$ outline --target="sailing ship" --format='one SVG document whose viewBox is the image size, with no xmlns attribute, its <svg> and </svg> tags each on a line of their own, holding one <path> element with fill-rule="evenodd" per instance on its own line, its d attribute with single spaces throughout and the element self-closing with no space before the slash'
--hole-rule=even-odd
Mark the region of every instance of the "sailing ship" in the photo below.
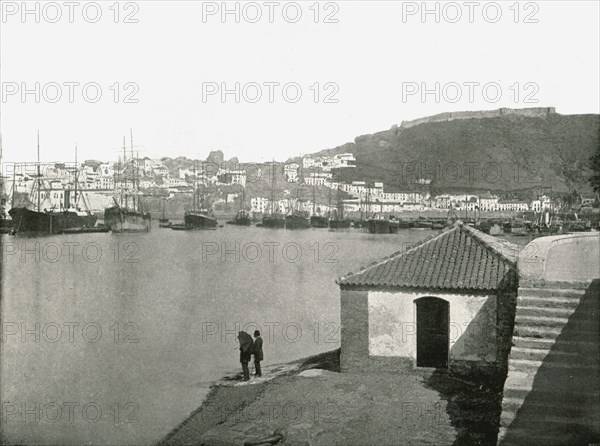
<svg viewBox="0 0 600 446">
<path fill-rule="evenodd" d="M 382 215 L 374 215 L 371 219 L 367 220 L 367 229 L 369 233 L 374 234 L 390 234 L 390 221 Z"/>
<path fill-rule="evenodd" d="M 159 219 L 159 228 L 171 227 L 171 224 L 168 218 L 167 219 L 165 215 L 166 209 L 166 199 L 165 197 L 161 197 L 160 204 L 161 217 Z"/>
<path fill-rule="evenodd" d="M 5 186 L 3 174 L 2 155 L 2 137 L 0 133 L 0 170 L 0 190 L 0 234 L 5 233 L 10 233 L 12 230 L 12 220 L 6 212 L 6 208 L 8 200 L 5 194 Z"/>
<path fill-rule="evenodd" d="M 366 227 L 368 232 L 372 234 L 388 234 L 397 231 L 399 225 L 391 224 L 390 219 L 382 214 L 373 214 L 371 218 L 366 220 Z M 367 216 L 370 207 L 370 189 L 367 184 L 367 197 L 365 207 Z M 361 212 L 361 221 L 362 219 L 362 210 Z"/>
<path fill-rule="evenodd" d="M 337 195 L 337 204 L 336 209 L 334 209 L 335 214 L 335 218 L 330 219 L 329 224 L 331 229 L 345 229 L 350 228 L 350 224 L 351 224 L 350 220 L 344 219 L 344 207 L 340 197 L 340 190 L 338 182 Z"/>
<path fill-rule="evenodd" d="M 297 207 L 297 200 L 296 205 L 292 207 L 292 212 L 285 216 L 285 228 L 290 230 L 301 229 L 307 229 L 311 227 L 309 212 L 300 210 Z"/>
<path fill-rule="evenodd" d="M 151 216 L 149 212 L 144 209 L 139 188 L 139 176 L 137 171 L 139 164 L 133 154 L 133 139 L 132 130 L 130 130 L 131 158 L 128 163 L 126 151 L 125 138 L 123 138 L 123 164 L 119 167 L 120 175 L 118 179 L 115 172 L 115 182 L 120 192 L 118 201 L 114 196 L 113 199 L 115 205 L 104 210 L 104 221 L 106 226 L 114 233 L 145 232 L 149 232 L 151 227 Z"/>
<path fill-rule="evenodd" d="M 240 199 L 240 208 L 235 217 L 233 221 L 228 221 L 227 224 L 242 226 L 251 226 L 251 216 L 249 212 L 245 208 L 245 190 L 242 185 L 242 191 Z"/>
<path fill-rule="evenodd" d="M 192 230 L 215 229 L 218 225 L 217 219 L 213 216 L 211 211 L 207 202 L 206 194 L 202 194 L 202 198 L 200 198 L 197 179 L 196 170 L 194 165 L 194 175 L 195 179 L 194 184 L 193 200 L 192 209 L 186 211 L 184 215 L 184 228 L 187 230 Z"/>
<path fill-rule="evenodd" d="M 275 164 L 273 161 L 272 166 L 271 191 L 268 207 L 269 205 L 268 213 L 262 217 L 261 227 L 274 228 L 284 228 L 286 223 L 285 217 L 282 213 L 276 212 L 275 206 L 274 191 L 276 179 Z"/>
<path fill-rule="evenodd" d="M 78 201 L 81 197 L 78 193 L 78 168 L 76 160 L 74 172 L 74 188 L 73 203 L 71 203 L 71 189 L 63 189 L 64 200 L 57 209 L 55 204 L 49 209 L 41 210 L 42 186 L 42 176 L 40 170 L 40 154 L 39 133 L 38 131 L 37 146 L 38 157 L 36 181 L 31 193 L 36 196 L 36 210 L 32 210 L 26 207 L 13 207 L 9 212 L 12 222 L 12 234 L 41 235 L 61 234 L 94 228 L 98 218 L 89 211 L 82 211 L 78 206 Z M 50 194 L 46 193 L 45 199 L 49 199 Z M 13 198 L 15 185 L 13 183 Z"/>
<path fill-rule="evenodd" d="M 516 218 L 512 218 L 503 224 L 503 229 L 504 233 L 509 233 L 513 235 L 519 236 L 523 236 L 527 235 L 528 231 L 528 223 L 524 219 Z"/>
<path fill-rule="evenodd" d="M 558 233 L 562 232 L 563 225 L 562 221 L 558 215 L 551 215 L 550 210 L 546 210 L 541 213 L 539 217 L 536 221 L 531 224 L 532 230 L 537 230 L 538 233 Z"/>
<path fill-rule="evenodd" d="M 2 196 L 0 199 L 0 234 L 4 233 L 8 233 L 12 232 L 12 220 L 6 212 L 6 206 L 7 202 L 6 198 Z"/>
<path fill-rule="evenodd" d="M 290 209 L 290 213 L 285 216 L 285 228 L 290 230 L 303 229 L 307 229 L 311 227 L 311 223 L 309 213 L 307 211 L 300 209 L 299 191 L 299 187 L 297 185 L 296 192 L 296 196 L 291 204 Z"/>
<path fill-rule="evenodd" d="M 314 176 L 314 171 L 313 174 L 312 197 L 313 206 L 312 210 L 312 214 L 310 218 L 310 226 L 317 228 L 329 228 L 329 217 L 321 214 L 317 212 L 316 199 L 315 185 Z"/>
</svg>

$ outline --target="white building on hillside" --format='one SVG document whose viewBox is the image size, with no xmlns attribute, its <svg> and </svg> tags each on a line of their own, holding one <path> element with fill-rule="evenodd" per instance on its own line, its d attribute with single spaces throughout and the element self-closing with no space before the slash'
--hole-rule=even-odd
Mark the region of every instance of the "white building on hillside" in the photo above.
<svg viewBox="0 0 600 446">
<path fill-rule="evenodd" d="M 291 164 L 286 164 L 284 167 L 284 174 L 287 182 L 291 182 L 295 183 L 298 182 L 298 174 L 299 168 L 300 166 L 296 163 L 289 163 Z"/>
</svg>

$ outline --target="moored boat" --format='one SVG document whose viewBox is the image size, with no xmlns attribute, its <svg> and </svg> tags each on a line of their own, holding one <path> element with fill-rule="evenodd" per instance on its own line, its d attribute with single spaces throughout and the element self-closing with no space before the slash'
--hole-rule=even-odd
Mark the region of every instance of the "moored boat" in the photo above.
<svg viewBox="0 0 600 446">
<path fill-rule="evenodd" d="M 271 172 L 271 187 L 270 196 L 268 204 L 268 211 L 263 217 L 260 224 L 256 226 L 265 228 L 276 229 L 285 228 L 286 221 L 285 220 L 285 215 L 281 213 L 276 209 L 275 198 L 274 199 L 276 176 L 275 164 L 273 161 Z"/>
<path fill-rule="evenodd" d="M 252 220 L 251 215 L 245 208 L 245 192 L 242 188 L 242 195 L 240 201 L 240 208 L 232 221 L 227 221 L 226 223 L 231 225 L 244 226 L 251 226 Z"/>
<path fill-rule="evenodd" d="M 390 234 L 390 222 L 388 219 L 380 217 L 381 218 L 372 218 L 367 221 L 367 229 L 369 233 L 374 234 Z"/>
<path fill-rule="evenodd" d="M 56 234 L 63 234 L 66 230 L 88 228 L 93 228 L 97 220 L 96 216 L 92 214 L 75 210 L 55 211 L 56 210 L 39 212 L 23 207 L 18 208 L 12 208 L 9 212 L 13 223 L 12 227 L 12 231 L 16 234 L 47 235 Z"/>
<path fill-rule="evenodd" d="M 416 220 L 415 219 L 413 226 L 416 229 L 432 229 L 433 225 L 432 221 L 420 218 Z"/>
<path fill-rule="evenodd" d="M 307 229 L 311 227 L 310 219 L 306 213 L 301 211 L 296 211 L 285 216 L 285 228 L 290 230 L 299 229 Z"/>
<path fill-rule="evenodd" d="M 246 226 L 251 226 L 252 221 L 249 213 L 245 210 L 241 210 L 236 213 L 236 215 L 232 221 L 227 221 L 226 223 L 231 225 Z"/>
<path fill-rule="evenodd" d="M 314 215 L 310 217 L 310 225 L 315 228 L 328 228 L 330 223 L 329 218 L 325 216 L 319 215 Z"/>
<path fill-rule="evenodd" d="M 351 227 L 351 222 L 350 220 L 342 219 L 331 219 L 329 222 L 329 227 L 332 229 L 346 229 Z M 356 225 L 353 227 L 357 227 L 355 221 L 354 225 Z"/>
<path fill-rule="evenodd" d="M 123 138 L 123 163 L 120 167 L 120 175 L 119 179 L 115 178 L 115 183 L 119 192 L 119 202 L 114 196 L 113 198 L 115 205 L 104 210 L 104 224 L 114 233 L 145 232 L 149 232 L 151 228 L 151 216 L 149 212 L 145 210 L 141 198 L 141 194 L 139 190 L 139 183 L 138 162 L 133 163 L 136 159 L 133 155 L 133 141 L 132 130 L 130 130 L 131 158 L 128 166 L 125 143 L 125 138 Z"/>
<path fill-rule="evenodd" d="M 130 232 L 149 232 L 151 227 L 151 217 L 149 213 L 123 207 L 122 207 L 117 204 L 115 206 L 105 209 L 104 216 L 105 225 L 109 228 L 111 232 L 119 233 Z"/>
<path fill-rule="evenodd" d="M 42 204 L 42 176 L 40 172 L 39 151 L 39 132 L 38 135 L 38 155 L 37 178 L 32 191 L 36 198 L 37 204 L 35 211 L 26 207 L 13 207 L 9 212 L 12 222 L 11 232 L 14 234 L 37 235 L 63 234 L 67 230 L 93 228 L 98 218 L 89 211 L 82 211 L 77 207 L 80 196 L 78 192 L 78 176 L 77 157 L 75 157 L 74 184 L 73 191 L 68 187 L 64 189 L 64 202 L 61 201 L 60 206 L 55 203 L 48 202 L 50 195 L 47 190 L 43 205 L 50 204 L 50 209 L 41 210 Z"/>
<path fill-rule="evenodd" d="M 334 214 L 334 218 L 330 218 L 329 223 L 329 227 L 332 229 L 347 229 L 351 227 L 351 224 L 355 228 L 357 228 L 356 222 L 352 223 L 352 221 L 344 218 L 344 206 L 340 196 L 340 190 L 338 186 L 337 191 L 337 204 L 335 209 L 333 209 Z"/>
<path fill-rule="evenodd" d="M 209 211 L 206 209 L 200 209 L 196 210 L 190 210 L 185 212 L 184 217 L 184 223 L 188 228 L 193 229 L 207 229 L 216 228 L 218 224 L 216 218 L 209 214 Z"/>
<path fill-rule="evenodd" d="M 283 214 L 279 214 L 275 213 L 276 214 L 268 214 L 264 216 L 261 222 L 261 227 L 272 228 L 284 228 L 286 223 L 285 217 Z"/>
<path fill-rule="evenodd" d="M 166 218 L 166 198 L 162 197 L 160 202 L 161 204 L 161 216 L 159 219 L 159 228 L 167 228 L 171 226 L 171 224 L 169 218 Z"/>
</svg>

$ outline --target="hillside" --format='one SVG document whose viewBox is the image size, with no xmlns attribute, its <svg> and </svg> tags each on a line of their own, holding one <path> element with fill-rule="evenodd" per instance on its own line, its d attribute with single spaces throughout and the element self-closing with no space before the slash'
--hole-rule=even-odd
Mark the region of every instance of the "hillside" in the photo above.
<svg viewBox="0 0 600 446">
<path fill-rule="evenodd" d="M 467 191 L 494 191 L 499 192 L 522 191 L 545 188 L 557 192 L 566 192 L 570 190 L 589 191 L 590 187 L 587 180 L 590 175 L 589 159 L 600 144 L 600 115 L 562 115 L 553 113 L 544 118 L 512 115 L 499 117 L 453 120 L 442 122 L 429 122 L 406 128 L 395 126 L 390 130 L 357 137 L 354 142 L 319 152 L 314 155 L 329 155 L 351 151 L 357 158 L 355 169 L 340 169 L 339 178 L 343 181 L 361 180 L 372 181 L 384 181 L 387 190 L 410 188 L 420 178 L 431 180 L 431 189 L 438 192 Z"/>
</svg>

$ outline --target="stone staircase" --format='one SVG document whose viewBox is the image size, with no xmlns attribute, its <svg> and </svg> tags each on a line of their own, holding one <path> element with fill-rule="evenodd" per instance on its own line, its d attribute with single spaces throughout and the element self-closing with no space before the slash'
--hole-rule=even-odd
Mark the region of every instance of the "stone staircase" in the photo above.
<svg viewBox="0 0 600 446">
<path fill-rule="evenodd" d="M 498 441 L 499 445 L 562 445 L 600 443 L 600 289 L 596 284 L 586 289 L 519 288 L 513 335 L 513 344 L 509 357 L 508 375 L 505 383 Z"/>
</svg>

